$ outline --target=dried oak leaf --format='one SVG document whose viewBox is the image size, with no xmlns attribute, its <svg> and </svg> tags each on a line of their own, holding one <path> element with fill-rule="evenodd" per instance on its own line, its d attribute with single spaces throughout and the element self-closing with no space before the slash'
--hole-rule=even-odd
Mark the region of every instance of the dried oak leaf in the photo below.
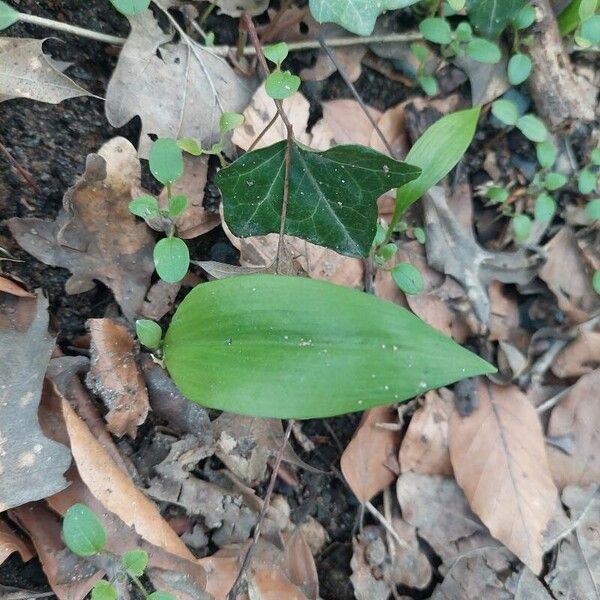
<svg viewBox="0 0 600 600">
<path fill-rule="evenodd" d="M 132 199 L 131 188 L 139 185 L 141 167 L 134 148 L 126 139 L 118 137 L 106 143 L 97 154 L 88 155 L 85 173 L 64 196 L 63 208 L 54 222 L 31 218 L 14 218 L 7 221 L 11 232 L 21 247 L 44 263 L 69 269 L 72 275 L 66 284 L 66 292 L 71 295 L 93 289 L 93 279 L 98 279 L 112 290 L 126 317 L 132 320 L 140 313 L 154 267 L 152 256 L 154 240 L 145 223 L 135 218 L 128 210 L 128 203 Z"/>
<path fill-rule="evenodd" d="M 0 293 L 0 408 L 0 513 L 10 508 L 44 498 L 65 488 L 68 484 L 63 475 L 72 460 L 66 447 L 47 438 L 42 431 L 38 418 L 38 409 L 41 397 L 44 375 L 56 340 L 48 332 L 48 302 L 39 291 L 36 299 L 19 298 Z"/>
<path fill-rule="evenodd" d="M 563 488 L 569 485 L 583 486 L 600 482 L 600 453 L 598 449 L 600 445 L 600 402 L 598 402 L 598 391 L 600 387 L 600 368 L 583 376 L 553 410 L 549 422 L 547 434 L 552 437 L 572 436 L 573 446 L 569 455 L 552 446 L 548 446 L 548 456 L 553 478 L 559 488 Z"/>
<path fill-rule="evenodd" d="M 0 565 L 2 565 L 9 556 L 15 552 L 19 553 L 23 562 L 28 562 L 33 556 L 31 549 L 27 543 L 13 531 L 6 521 L 0 518 Z"/>
<path fill-rule="evenodd" d="M 90 94 L 61 72 L 63 66 L 46 55 L 43 51 L 44 40 L 25 38 L 14 38 L 0 37 L 0 102 L 16 98 L 24 98 L 53 104 L 57 104 L 66 99 Z"/>
<path fill-rule="evenodd" d="M 557 490 L 552 480 L 540 421 L 534 408 L 524 394 L 516 387 L 502 387 L 481 381 L 478 387 L 479 406 L 469 416 L 462 418 L 456 409 L 450 417 L 449 438 L 450 455 L 456 479 L 466 496 L 472 509 L 487 526 L 491 534 L 513 552 L 535 573 L 541 571 L 544 552 L 543 535 L 556 510 L 557 502 Z"/>
<path fill-rule="evenodd" d="M 139 114 L 143 123 L 138 148 L 140 157 L 147 158 L 152 141 L 149 134 L 161 137 L 182 138 L 193 137 L 205 148 L 220 140 L 219 119 L 223 112 L 240 112 L 248 105 L 254 86 L 235 73 L 225 60 L 215 55 L 208 49 L 195 44 L 189 45 L 183 41 L 175 42 L 173 34 L 163 32 L 151 11 L 147 11 L 130 18 L 131 29 L 107 88 L 105 111 L 109 123 L 115 127 L 121 127 Z"/>
<path fill-rule="evenodd" d="M 400 432 L 378 426 L 378 424 L 397 424 L 398 420 L 396 411 L 391 407 L 378 407 L 365 412 L 355 433 L 342 455 L 340 462 L 341 471 L 358 500 L 363 504 L 370 501 L 373 497 L 395 481 L 396 475 L 384 464 L 390 456 L 397 454 L 400 442 Z"/>
<path fill-rule="evenodd" d="M 91 356 L 91 367 L 86 379 L 87 386 L 103 400 L 109 411 L 105 418 L 110 432 L 119 437 L 128 434 L 132 439 L 136 437 L 138 426 L 145 422 L 150 407 L 145 383 L 136 361 L 136 347 L 134 338 L 127 328 L 111 319 L 90 319 L 87 323 L 91 338 L 90 348 Z"/>
</svg>

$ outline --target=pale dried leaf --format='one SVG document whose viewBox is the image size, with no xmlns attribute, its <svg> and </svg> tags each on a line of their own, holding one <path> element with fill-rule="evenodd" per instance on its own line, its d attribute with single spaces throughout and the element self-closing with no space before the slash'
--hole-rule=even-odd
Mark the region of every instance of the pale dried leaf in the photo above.
<svg viewBox="0 0 600 600">
<path fill-rule="evenodd" d="M 142 316 L 148 319 L 158 321 L 172 309 L 176 298 L 181 288 L 181 283 L 171 284 L 162 280 L 158 280 L 148 291 L 147 295 L 141 310 Z"/>
<path fill-rule="evenodd" d="M 356 600 L 387 600 L 391 592 L 389 583 L 381 578 L 374 575 L 372 566 L 369 561 L 368 548 L 373 536 L 369 536 L 370 527 L 366 530 L 362 536 L 353 540 L 353 553 L 350 565 L 352 570 L 352 574 L 350 578 L 353 585 Z M 378 554 L 382 554 L 385 559 L 385 546 L 378 536 L 379 546 L 383 548 L 383 552 L 379 551 Z"/>
<path fill-rule="evenodd" d="M 552 598 L 543 584 L 532 572 L 531 570 L 524 566 L 519 573 L 512 576 L 506 583 L 507 588 L 514 594 L 514 600 L 552 600 Z"/>
<path fill-rule="evenodd" d="M 511 86 L 508 80 L 507 73 L 508 62 L 504 52 L 502 58 L 499 62 L 493 64 L 481 62 L 467 56 L 453 58 L 453 62 L 467 74 L 471 87 L 471 100 L 473 105 L 484 105 L 488 104 L 504 94 Z"/>
<path fill-rule="evenodd" d="M 378 407 L 365 412 L 359 425 L 352 439 L 344 451 L 340 460 L 341 471 L 358 500 L 362 503 L 370 501 L 373 497 L 395 481 L 396 477 L 394 473 L 384 465 L 388 457 L 397 453 L 400 441 L 399 432 L 377 426 L 380 424 L 397 423 L 397 413 L 392 407 Z"/>
<path fill-rule="evenodd" d="M 503 284 L 497 281 L 491 281 L 489 288 L 490 310 L 489 341 L 512 340 L 519 325 L 519 307 L 515 298 L 508 295 Z"/>
<path fill-rule="evenodd" d="M 2 565 L 9 556 L 15 552 L 19 553 L 23 562 L 27 562 L 34 556 L 28 544 L 20 537 L 13 530 L 1 517 L 0 519 L 0 565 Z"/>
<path fill-rule="evenodd" d="M 323 123 L 333 135 L 336 144 L 357 144 L 369 146 L 374 131 L 374 127 L 361 106 L 356 100 L 348 99 L 340 99 L 322 102 L 323 116 Z M 376 123 L 382 118 L 382 113 L 374 108 L 366 107 L 369 113 Z"/>
<path fill-rule="evenodd" d="M 386 579 L 394 584 L 411 588 L 422 589 L 428 587 L 433 573 L 432 567 L 425 553 L 421 550 L 415 527 L 400 518 L 392 518 L 392 527 L 400 539 L 404 542 L 403 546 L 394 545 L 393 555 L 390 559 L 389 564 L 384 566 L 384 572 Z"/>
<path fill-rule="evenodd" d="M 559 378 L 579 377 L 592 372 L 600 366 L 600 331 L 590 331 L 584 330 L 579 333 L 576 339 L 565 347 L 558 355 L 554 361 L 552 367 L 552 372 Z"/>
<path fill-rule="evenodd" d="M 293 584 L 280 570 L 271 568 L 256 568 L 248 580 L 249 588 L 248 592 L 250 600 L 281 600 L 283 597 L 286 600 L 307 600 L 307 598 L 298 587 Z"/>
<path fill-rule="evenodd" d="M 231 17 L 240 17 L 245 12 L 246 12 L 253 16 L 259 15 L 267 9 L 269 4 L 269 0 L 215 0 L 215 4 L 220 8 L 219 12 L 227 15 Z"/>
<path fill-rule="evenodd" d="M 537 413 L 525 395 L 516 387 L 502 387 L 481 381 L 478 388 L 479 406 L 467 417 L 461 417 L 456 410 L 450 417 L 449 438 L 450 456 L 457 481 L 464 491 L 472 509 L 488 527 L 491 534 L 513 552 L 537 574 L 542 568 L 543 548 L 543 534 L 555 511 L 557 492 L 550 474 L 541 425 Z"/>
</svg>

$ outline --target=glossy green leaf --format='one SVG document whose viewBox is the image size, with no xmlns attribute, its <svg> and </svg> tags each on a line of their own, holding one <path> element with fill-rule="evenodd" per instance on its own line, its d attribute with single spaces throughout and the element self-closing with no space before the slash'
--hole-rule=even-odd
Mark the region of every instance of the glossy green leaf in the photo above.
<svg viewBox="0 0 600 600">
<path fill-rule="evenodd" d="M 519 118 L 515 126 L 531 141 L 540 143 L 546 140 L 548 136 L 548 132 L 543 121 L 534 115 L 528 114 Z"/>
<path fill-rule="evenodd" d="M 515 237 L 518 241 L 523 242 L 527 241 L 530 235 L 532 228 L 532 223 L 531 218 L 527 215 L 523 214 L 519 214 L 512 219 L 512 226 Z"/>
<path fill-rule="evenodd" d="M 183 213 L 186 208 L 188 204 L 188 198 L 184 195 L 175 195 L 170 199 L 168 213 L 170 218 L 174 218 L 178 216 Z"/>
<path fill-rule="evenodd" d="M 18 21 L 20 13 L 16 10 L 4 2 L 0 1 L 0 31 L 7 28 Z"/>
<path fill-rule="evenodd" d="M 597 175 L 590 169 L 584 169 L 579 173 L 578 180 L 578 189 L 581 194 L 588 194 L 592 193 L 596 190 L 597 182 Z"/>
<path fill-rule="evenodd" d="M 150 4 L 150 0 L 110 0 L 113 6 L 121 13 L 127 16 L 133 16 L 140 13 L 144 11 L 148 8 Z"/>
<path fill-rule="evenodd" d="M 600 197 L 592 200 L 586 205 L 585 212 L 588 218 L 595 220 L 600 220 Z"/>
<path fill-rule="evenodd" d="M 307 278 L 266 275 L 248 275 L 200 284 L 180 303 L 165 338 L 164 359 L 171 376 L 185 397 L 208 407 L 254 416 L 281 418 L 322 418 L 394 403 L 463 378 L 495 371 L 491 365 L 458 345 L 404 309 L 365 293 Z"/>
<path fill-rule="evenodd" d="M 527 80 L 532 71 L 533 65 L 531 58 L 527 55 L 522 53 L 517 53 L 510 58 L 508 65 L 508 78 L 511 85 L 519 85 Z"/>
<path fill-rule="evenodd" d="M 157 180 L 165 185 L 173 183 L 182 176 L 184 169 L 183 157 L 182 150 L 175 139 L 169 138 L 159 138 L 152 144 L 149 157 L 149 161 L 150 171 Z"/>
<path fill-rule="evenodd" d="M 118 596 L 117 591 L 113 585 L 107 581 L 102 579 L 97 582 L 92 589 L 91 596 L 91 600 L 117 600 Z"/>
<path fill-rule="evenodd" d="M 452 31 L 449 24 L 445 19 L 434 17 L 423 19 L 419 25 L 419 29 L 424 38 L 432 42 L 439 44 L 450 44 L 452 41 Z"/>
<path fill-rule="evenodd" d="M 544 187 L 551 191 L 555 191 L 559 189 L 565 185 L 568 180 L 566 176 L 560 173 L 552 172 L 547 174 L 544 180 Z"/>
<path fill-rule="evenodd" d="M 243 124 L 245 119 L 243 115 L 238 113 L 230 112 L 224 112 L 221 116 L 219 126 L 221 134 L 227 133 L 235 129 Z"/>
<path fill-rule="evenodd" d="M 545 141 L 536 145 L 536 155 L 540 166 L 547 169 L 552 167 L 556 161 L 558 152 L 556 147 L 553 143 L 549 141 Z"/>
<path fill-rule="evenodd" d="M 422 169 L 422 175 L 398 189 L 397 194 L 398 210 L 402 213 L 412 204 L 424 195 L 428 190 L 439 182 L 455 167 L 470 145 L 475 133 L 481 108 L 477 107 L 449 114 L 441 118 L 428 128 L 412 147 L 406 158 L 407 162 Z"/>
<path fill-rule="evenodd" d="M 483 38 L 474 38 L 466 45 L 466 52 L 469 57 L 479 62 L 490 64 L 496 64 L 501 60 L 502 56 L 501 50 L 495 43 Z"/>
<path fill-rule="evenodd" d="M 64 515 L 62 530 L 64 542 L 71 552 L 79 556 L 86 557 L 96 555 L 104 549 L 106 542 L 106 536 L 104 528 L 102 524 L 94 512 L 84 504 L 75 504 L 68 509 Z"/>
<path fill-rule="evenodd" d="M 556 213 L 556 203 L 553 197 L 546 193 L 541 193 L 536 200 L 534 212 L 535 220 L 539 222 L 550 222 Z"/>
<path fill-rule="evenodd" d="M 471 24 L 483 35 L 494 38 L 498 37 L 511 22 L 516 13 L 522 9 L 527 0 L 469 0 L 468 5 L 468 13 Z"/>
<path fill-rule="evenodd" d="M 417 177 L 421 173 L 418 168 L 397 161 L 364 146 L 342 145 L 323 152 L 316 152 L 294 142 L 292 149 L 289 194 L 285 232 L 351 256 L 368 256 L 376 230 L 377 214 L 377 199 L 380 195 Z M 286 142 L 282 141 L 266 148 L 248 153 L 218 173 L 214 180 L 222 192 L 225 221 L 235 236 L 246 237 L 279 232 L 284 184 Z"/>
<path fill-rule="evenodd" d="M 280 66 L 287 57 L 289 52 L 288 46 L 285 42 L 281 42 L 276 44 L 266 46 L 263 48 L 263 52 L 266 58 L 278 66 Z"/>
<path fill-rule="evenodd" d="M 531 4 L 527 3 L 517 13 L 514 18 L 513 23 L 515 27 L 520 30 L 525 29 L 531 26 L 535 21 L 536 17 L 536 13 L 535 9 Z"/>
<path fill-rule="evenodd" d="M 153 255 L 156 270 L 161 279 L 168 283 L 177 283 L 187 274 L 190 260 L 188 248 L 184 241 L 176 237 L 162 238 L 155 246 Z"/>
<path fill-rule="evenodd" d="M 144 573 L 149 561 L 149 557 L 147 552 L 143 550 L 130 550 L 132 551 L 125 552 L 122 557 L 122 563 L 127 572 L 134 577 L 141 577 Z"/>
<path fill-rule="evenodd" d="M 158 203 L 155 197 L 148 195 L 144 195 L 136 198 L 129 203 L 128 206 L 129 211 L 133 214 L 144 219 L 151 219 L 159 216 L 160 211 Z"/>
<path fill-rule="evenodd" d="M 495 101 L 492 105 L 491 112 L 498 120 L 507 125 L 511 126 L 516 125 L 519 118 L 519 114 L 518 109 L 514 102 L 509 100 L 501 99 Z"/>
<path fill-rule="evenodd" d="M 582 37 L 589 42 L 589 46 L 594 46 L 600 43 L 600 15 L 594 15 L 581 23 L 580 32 L 580 37 Z"/>
<path fill-rule="evenodd" d="M 593 287 L 597 294 L 600 294 L 600 270 L 597 270 L 594 274 L 592 281 L 592 283 Z"/>
<path fill-rule="evenodd" d="M 298 91 L 302 80 L 297 76 L 288 71 L 283 71 L 277 70 L 270 74 L 267 79 L 265 85 L 265 90 L 270 97 L 277 100 L 282 100 L 288 98 Z"/>
<path fill-rule="evenodd" d="M 384 11 L 404 8 L 418 2 L 418 0 L 309 0 L 310 11 L 315 19 L 320 23 L 333 22 L 358 35 L 370 35 L 374 30 L 377 17 Z"/>
<path fill-rule="evenodd" d="M 162 338 L 162 330 L 159 324 L 149 319 L 141 319 L 136 321 L 136 334 L 141 344 L 153 350 L 159 348 Z"/>
<path fill-rule="evenodd" d="M 424 281 L 422 275 L 418 269 L 408 262 L 402 262 L 395 266 L 391 271 L 392 278 L 400 290 L 409 295 L 416 295 L 422 293 L 424 289 Z"/>
</svg>

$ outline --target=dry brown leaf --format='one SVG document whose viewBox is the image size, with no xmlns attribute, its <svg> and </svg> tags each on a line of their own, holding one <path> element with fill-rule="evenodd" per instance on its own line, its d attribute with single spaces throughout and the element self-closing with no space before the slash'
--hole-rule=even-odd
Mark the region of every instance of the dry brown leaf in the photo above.
<svg viewBox="0 0 600 600">
<path fill-rule="evenodd" d="M 136 437 L 137 427 L 145 421 L 150 407 L 145 383 L 136 361 L 136 348 L 134 338 L 126 327 L 110 319 L 90 319 L 87 323 L 91 338 L 90 350 L 91 354 L 91 367 L 86 379 L 87 386 L 101 398 L 109 411 L 105 417 L 110 431 L 118 437 L 128 434 L 132 438 Z"/>
<path fill-rule="evenodd" d="M 540 270 L 539 276 L 545 282 L 556 297 L 560 308 L 568 316 L 570 323 L 580 323 L 588 319 L 591 313 L 600 307 L 600 296 L 596 294 L 591 284 L 593 272 L 583 257 L 572 229 L 568 227 L 562 227 L 544 248 L 547 256 L 546 262 Z"/>
<path fill-rule="evenodd" d="M 366 527 L 362 536 L 353 539 L 353 552 L 350 565 L 352 570 L 351 580 L 356 600 L 387 600 L 391 592 L 390 584 L 381 577 L 375 577 L 370 560 L 379 564 L 372 565 L 378 568 L 385 559 L 386 552 L 384 543 L 378 535 L 378 527 Z M 372 547 L 369 554 L 369 544 L 378 544 L 377 548 Z M 374 553 L 378 558 L 371 558 Z"/>
<path fill-rule="evenodd" d="M 27 562 L 33 557 L 33 553 L 27 543 L 13 531 L 13 530 L 0 516 L 0 565 L 2 565 L 9 556 L 15 552 L 19 553 L 23 562 Z"/>
<path fill-rule="evenodd" d="M 172 309 L 176 298 L 181 288 L 181 283 L 171 284 L 159 279 L 149 290 L 146 296 L 141 312 L 143 317 L 153 320 L 158 321 Z"/>
<path fill-rule="evenodd" d="M 131 32 L 119 55 L 119 59 L 107 88 L 105 109 L 108 122 L 115 127 L 120 127 L 139 115 L 143 123 L 138 148 L 140 158 L 147 158 L 151 142 L 150 133 L 160 137 L 184 138 L 188 137 L 196 139 L 203 147 L 210 147 L 220 139 L 219 120 L 223 112 L 240 112 L 249 102 L 253 89 L 253 84 L 235 73 L 224 59 L 215 55 L 208 49 L 195 44 L 192 48 L 182 41 L 174 42 L 174 35 L 164 33 L 151 11 L 149 10 L 130 18 Z"/>
<path fill-rule="evenodd" d="M 323 116 L 322 123 L 333 136 L 336 144 L 357 144 L 369 146 L 375 129 L 358 102 L 352 99 L 329 100 L 322 103 Z M 376 123 L 382 118 L 382 113 L 371 107 L 366 108 Z"/>
<path fill-rule="evenodd" d="M 507 73 L 507 67 L 508 67 L 506 55 L 503 53 L 502 59 L 495 64 L 480 62 L 467 56 L 453 58 L 453 62 L 466 73 L 469 79 L 471 87 L 471 100 L 473 105 L 483 105 L 488 104 L 504 94 L 511 86 L 508 80 Z"/>
<path fill-rule="evenodd" d="M 282 572 L 277 569 L 269 568 L 258 568 L 253 570 L 248 582 L 249 586 L 249 596 L 250 600 L 290 600 L 308 600 L 299 588 L 292 583 Z"/>
<path fill-rule="evenodd" d="M 302 591 L 308 600 L 318 600 L 319 594 L 319 580 L 316 566 L 311 549 L 304 536 L 302 529 L 298 528 L 292 534 L 286 542 L 284 555 L 285 557 L 285 569 L 289 576 L 290 581 Z"/>
<path fill-rule="evenodd" d="M 490 302 L 490 311 L 489 334 L 488 339 L 491 341 L 512 340 L 519 325 L 519 307 L 515 298 L 507 295 L 503 284 L 498 281 L 492 281 L 488 289 Z"/>
<path fill-rule="evenodd" d="M 455 409 L 450 419 L 449 436 L 450 455 L 456 479 L 464 491 L 472 509 L 488 527 L 491 534 L 513 552 L 536 574 L 541 570 L 543 554 L 543 534 L 556 509 L 557 491 L 550 474 L 542 429 L 537 413 L 525 395 L 516 387 L 502 387 L 481 381 L 478 388 L 479 406 L 469 416 L 462 418 Z"/>
<path fill-rule="evenodd" d="M 66 99 L 89 95 L 88 92 L 62 73 L 58 63 L 47 56 L 43 51 L 44 40 L 25 38 L 16 38 L 0 37 L 0 102 L 16 98 L 24 98 L 53 104 L 57 104 Z"/>
<path fill-rule="evenodd" d="M 405 157 L 409 149 L 405 126 L 405 109 L 408 102 L 403 102 L 385 111 L 377 121 L 377 125 L 394 152 L 394 157 L 398 159 Z M 387 154 L 389 153 L 388 149 L 379 136 L 373 128 L 368 145 L 375 150 Z"/>
<path fill-rule="evenodd" d="M 583 376 L 553 410 L 551 415 L 547 434 L 552 437 L 572 436 L 573 444 L 572 453 L 568 455 L 552 446 L 548 446 L 548 457 L 553 478 L 559 488 L 563 488 L 569 485 L 586 485 L 600 482 L 600 454 L 597 449 L 600 442 L 600 403 L 597 398 L 600 387 L 600 368 L 591 373 Z"/>
<path fill-rule="evenodd" d="M 44 376 L 54 345 L 54 337 L 48 333 L 48 302 L 39 291 L 36 299 L 23 298 L 0 294 L 0 404 L 0 513 L 10 508 L 43 498 L 65 488 L 68 484 L 63 476 L 71 461 L 70 453 L 66 447 L 47 438 L 42 431 L 38 418 L 38 409 L 41 397 Z"/>
<path fill-rule="evenodd" d="M 132 198 L 131 187 L 139 188 L 141 169 L 135 149 L 126 139 L 118 137 L 106 143 L 97 154 L 88 155 L 85 173 L 64 196 L 63 208 L 54 222 L 31 218 L 13 218 L 8 221 L 9 228 L 20 246 L 44 263 L 69 269 L 72 274 L 65 287 L 68 294 L 79 293 L 94 288 L 93 279 L 98 279 L 110 288 L 128 319 L 133 319 L 140 313 L 154 267 L 152 255 L 154 240 L 145 223 L 137 220 L 128 210 L 128 203 Z"/>
<path fill-rule="evenodd" d="M 397 453 L 400 441 L 399 432 L 376 426 L 380 423 L 385 424 L 396 424 L 398 420 L 396 412 L 393 407 L 379 407 L 366 411 L 352 439 L 344 451 L 340 460 L 341 471 L 353 492 L 361 503 L 369 502 L 373 497 L 395 481 L 396 475 L 384 465 L 388 457 Z"/>
<path fill-rule="evenodd" d="M 0 276 L 0 292 L 10 294 L 14 296 L 25 298 L 35 298 L 35 294 L 30 293 L 15 282 L 13 280 L 3 276 Z"/>
<path fill-rule="evenodd" d="M 580 332 L 576 339 L 565 347 L 558 355 L 555 359 L 552 365 L 552 372 L 559 378 L 579 377 L 592 372 L 600 366 L 600 331 L 589 331 L 585 330 Z"/>
<path fill-rule="evenodd" d="M 452 476 L 453 472 L 448 447 L 448 421 L 453 407 L 453 393 L 443 387 L 439 390 L 433 390 L 426 393 L 424 403 L 414 414 L 401 444 L 399 456 L 400 465 L 402 472 L 412 471 L 425 474 Z"/>
</svg>

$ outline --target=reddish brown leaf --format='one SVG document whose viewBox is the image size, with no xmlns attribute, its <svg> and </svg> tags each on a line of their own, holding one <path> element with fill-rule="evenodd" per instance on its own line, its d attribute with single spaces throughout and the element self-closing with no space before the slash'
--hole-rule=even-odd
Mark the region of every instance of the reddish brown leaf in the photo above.
<svg viewBox="0 0 600 600">
<path fill-rule="evenodd" d="M 0 292 L 7 293 L 18 297 L 29 298 L 35 298 L 35 294 L 30 293 L 15 282 L 13 280 L 3 276 L 0 276 Z"/>
<path fill-rule="evenodd" d="M 285 562 L 286 570 L 292 583 L 302 590 L 308 600 L 317 600 L 319 596 L 319 582 L 317 570 L 311 550 L 303 534 L 302 529 L 296 529 L 286 542 L 285 549 Z"/>
<path fill-rule="evenodd" d="M 34 556 L 28 544 L 20 537 L 13 530 L 5 521 L 0 518 L 0 565 L 12 554 L 18 551 L 24 563 L 28 561 Z"/>
</svg>

